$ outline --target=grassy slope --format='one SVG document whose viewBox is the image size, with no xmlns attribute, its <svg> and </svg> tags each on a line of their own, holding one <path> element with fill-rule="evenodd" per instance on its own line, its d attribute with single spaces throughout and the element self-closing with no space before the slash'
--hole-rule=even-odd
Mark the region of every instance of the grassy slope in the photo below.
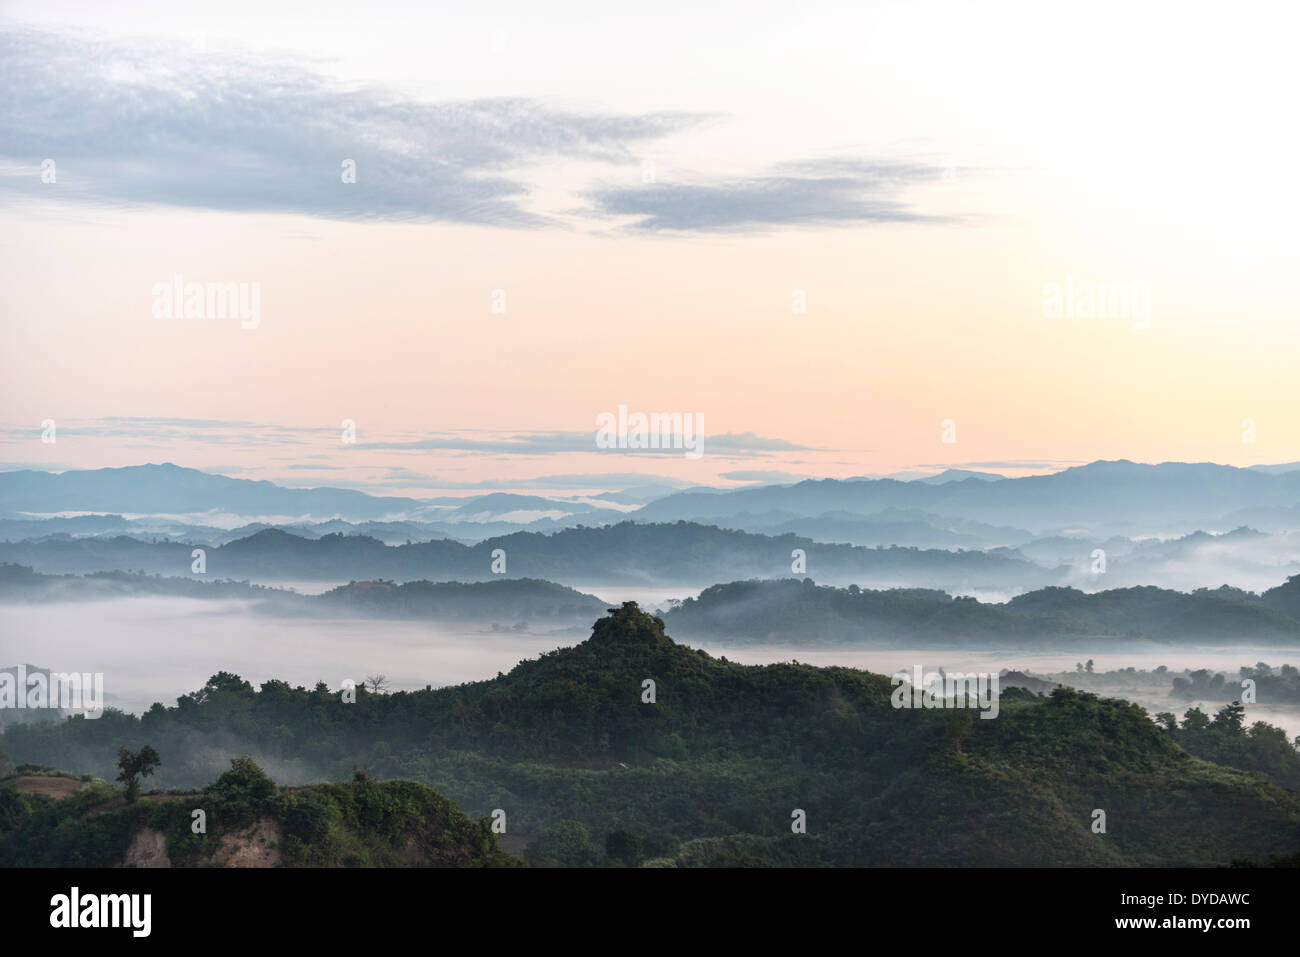
<svg viewBox="0 0 1300 957">
<path fill-rule="evenodd" d="M 417 866 L 450 867 L 518 866 L 521 862 L 502 852 L 486 823 L 473 821 L 434 790 L 410 781 L 375 782 L 362 777 L 350 782 L 281 790 L 259 773 L 228 771 L 215 785 L 188 793 L 151 794 L 127 805 L 119 792 L 98 779 L 84 781 L 56 772 L 0 780 L 0 866 L 120 866 L 135 836 L 146 828 L 165 834 L 171 866 L 221 866 L 251 830 L 274 834 L 280 844 L 271 848 L 278 863 L 314 866 Z M 198 807 L 206 812 L 207 832 L 198 836 L 192 832 L 192 811 Z M 42 779 L 78 787 L 53 789 L 40 786 Z"/>
</svg>

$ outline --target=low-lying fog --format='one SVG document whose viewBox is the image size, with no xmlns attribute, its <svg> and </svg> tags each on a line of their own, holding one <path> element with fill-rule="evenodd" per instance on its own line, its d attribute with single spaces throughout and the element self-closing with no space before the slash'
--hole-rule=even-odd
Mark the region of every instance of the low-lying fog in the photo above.
<svg viewBox="0 0 1300 957">
<path fill-rule="evenodd" d="M 569 586 L 582 593 L 594 595 L 607 602 L 612 607 L 627 601 L 635 601 L 647 611 L 668 607 L 669 601 L 697 597 L 706 585 L 695 587 L 666 587 L 623 585 L 598 585 L 574 584 Z M 282 580 L 255 578 L 253 583 L 271 587 L 291 590 L 303 595 L 320 595 L 340 586 L 347 585 L 348 581 L 324 581 Z M 993 600 L 1004 601 L 1013 596 L 1007 595 Z"/>
<path fill-rule="evenodd" d="M 486 627 L 433 625 L 427 622 L 284 618 L 252 613 L 244 603 L 176 598 L 131 598 L 96 602 L 0 605 L 0 667 L 29 664 L 54 671 L 103 672 L 106 704 L 139 714 L 156 700 L 172 706 L 179 695 L 193 691 L 218 671 L 234 672 L 256 685 L 273 677 L 309 687 L 322 680 L 334 689 L 347 677 L 360 682 L 370 675 L 385 674 L 392 690 L 434 687 L 490 678 L 513 667 L 519 660 L 585 640 L 586 632 L 499 633 Z M 1300 650 L 1242 647 L 1173 649 L 1147 643 L 1122 649 L 1100 647 L 1092 654 L 909 648 L 897 650 L 736 645 L 700 640 L 695 645 L 739 663 L 758 664 L 795 660 L 814 665 L 842 665 L 887 674 L 921 665 L 925 669 L 971 672 L 1028 671 L 1040 676 L 1073 671 L 1080 658 L 1093 657 L 1095 671 L 1208 668 L 1235 678 L 1241 666 L 1300 664 Z M 1102 693 L 1136 701 L 1151 710 L 1184 711 L 1195 703 L 1212 712 L 1223 703 L 1167 698 L 1171 680 L 1139 675 L 1129 684 L 1108 686 Z M 613 605 L 632 598 L 647 608 L 690 594 L 678 589 L 588 589 Z M 1265 701 L 1247 707 L 1247 721 L 1263 720 L 1285 728 L 1290 736 L 1300 735 L 1300 706 L 1273 706 Z"/>
<path fill-rule="evenodd" d="M 932 649 L 910 648 L 903 650 L 855 649 L 848 647 L 822 648 L 747 645 L 739 648 L 723 642 L 694 642 L 714 656 L 745 664 L 764 664 L 794 660 L 816 666 L 846 666 L 888 675 L 922 666 L 924 671 L 991 673 L 1009 670 L 1025 672 L 1044 679 L 1078 686 L 1106 697 L 1119 697 L 1139 703 L 1150 712 L 1169 711 L 1179 716 L 1195 705 L 1211 715 L 1227 702 L 1168 697 L 1173 675 L 1158 680 L 1154 675 L 1135 675 L 1132 681 L 1117 685 L 1112 681 L 1100 689 L 1091 688 L 1087 676 L 1072 677 L 1078 663 L 1091 657 L 1096 674 L 1133 667 L 1139 672 L 1150 672 L 1163 665 L 1175 673 L 1203 668 L 1225 673 L 1231 682 L 1237 678 L 1240 667 L 1253 667 L 1261 661 L 1276 669 L 1287 663 L 1300 668 L 1300 649 L 1216 647 L 1165 648 L 1146 641 L 1130 650 L 1105 651 L 1093 654 L 1002 651 L 983 652 L 967 649 Z M 1272 705 L 1263 701 L 1246 707 L 1246 724 L 1261 720 L 1285 729 L 1291 739 L 1300 734 L 1300 706 L 1285 704 Z"/>
<path fill-rule="evenodd" d="M 425 622 L 287 618 L 252 613 L 244 603 L 176 598 L 130 598 L 98 602 L 0 606 L 0 668 L 25 663 L 57 671 L 103 673 L 106 704 L 139 714 L 156 700 L 172 706 L 178 696 L 199 689 L 216 671 L 234 672 L 257 686 L 271 677 L 310 687 L 322 680 L 335 689 L 348 677 L 360 684 L 368 675 L 385 674 L 393 691 L 478 681 L 508 670 L 523 658 L 580 641 L 582 635 L 515 634 L 437 626 Z"/>
<path fill-rule="evenodd" d="M 636 601 L 644 611 L 651 612 L 661 608 L 666 609 L 671 601 L 679 601 L 697 597 L 707 585 L 696 587 L 662 587 L 627 585 L 596 585 L 574 584 L 573 588 L 578 591 L 596 596 L 614 607 L 628 601 Z"/>
</svg>

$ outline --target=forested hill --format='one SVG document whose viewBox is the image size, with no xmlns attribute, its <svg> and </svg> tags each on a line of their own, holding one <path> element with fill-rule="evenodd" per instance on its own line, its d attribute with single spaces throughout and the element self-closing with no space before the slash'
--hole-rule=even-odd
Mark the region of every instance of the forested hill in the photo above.
<svg viewBox="0 0 1300 957">
<path fill-rule="evenodd" d="M 206 788 L 151 795 L 147 800 L 127 802 L 122 794 L 98 778 L 84 780 L 46 768 L 24 767 L 5 777 L 0 769 L 0 866 L 165 867 L 383 866 L 388 867 L 513 867 L 524 863 L 502 851 L 488 821 L 472 821 L 443 796 L 413 781 L 376 782 L 359 773 L 349 782 L 280 789 L 252 760 L 242 756 Z M 193 831 L 195 806 L 203 809 L 203 833 Z"/>
<path fill-rule="evenodd" d="M 376 777 L 407 777 L 433 786 L 476 818 L 502 809 L 535 860 L 577 864 L 604 861 L 597 849 L 614 832 L 655 865 L 763 864 L 954 865 L 1216 865 L 1300 849 L 1300 798 L 1283 786 L 1300 760 L 1282 736 L 1218 719 L 1180 739 L 1136 706 L 1061 688 L 1046 698 L 1004 689 L 996 719 L 981 719 L 973 709 L 911 709 L 892 706 L 890 678 L 850 669 L 799 665 L 744 666 L 674 643 L 657 620 L 628 603 L 597 622 L 587 642 L 528 660 L 494 679 L 415 693 L 361 694 L 351 704 L 323 685 L 310 690 L 270 681 L 257 690 L 235 676 L 223 673 L 170 709 L 158 704 L 140 719 L 111 712 L 98 720 L 12 728 L 2 740 L 14 760 L 106 775 L 118 747 L 154 746 L 162 757 L 158 785 L 198 786 L 234 754 L 248 753 L 282 780 L 347 779 L 358 766 Z M 1204 734 L 1214 736 L 1217 765 L 1191 756 Z M 1091 829 L 1098 808 L 1106 813 L 1106 833 Z M 807 834 L 791 831 L 799 811 L 807 818 Z M 1266 775 L 1230 769 L 1229 764 L 1266 770 Z"/>
<path fill-rule="evenodd" d="M 899 642 L 922 641 L 935 645 L 1057 643 L 1094 638 L 1187 641 L 1294 643 L 1300 639 L 1300 577 L 1296 576 L 1261 595 L 1225 587 L 1184 592 L 1150 586 L 1086 593 L 1073 588 L 1051 587 L 1024 593 L 1005 603 L 985 603 L 971 597 L 954 597 L 940 590 L 914 588 L 879 590 L 828 587 L 804 580 L 741 581 L 715 585 L 671 608 L 664 616 L 669 626 L 682 640 L 710 639 L 791 645 L 843 643 L 898 646 Z"/>
<path fill-rule="evenodd" d="M 297 615 L 317 618 L 352 617 L 460 622 L 549 625 L 569 629 L 580 625 L 584 631 L 593 617 L 605 609 L 604 601 L 560 584 L 523 578 L 470 582 L 428 582 L 354 581 L 318 595 L 302 595 L 286 589 L 261 586 L 246 582 L 195 577 L 165 577 L 126 572 L 102 572 L 81 576 L 43 574 L 22 566 L 0 564 L 0 601 L 25 602 L 82 601 L 129 597 L 171 597 L 248 602 L 255 611 L 276 615 Z"/>
<path fill-rule="evenodd" d="M 300 580 L 346 581 L 360 579 L 480 581 L 499 577 L 528 577 L 569 584 L 689 585 L 748 577 L 774 578 L 790 574 L 795 550 L 802 550 L 808 574 L 825 581 L 917 585 L 927 587 L 975 587 L 1020 590 L 1062 581 L 1063 570 L 1050 570 L 1018 557 L 980 552 L 897 547 L 877 548 L 821 543 L 794 535 L 766 536 L 683 522 L 651 525 L 626 522 L 610 526 L 573 528 L 550 534 L 523 532 L 488 539 L 470 546 L 449 539 L 390 546 L 373 537 L 332 534 L 313 539 L 270 528 L 217 547 L 202 543 L 152 542 L 126 537 L 87 539 L 56 538 L 0 544 L 0 561 L 23 565 L 42 572 L 80 573 L 115 570 L 137 570 L 169 576 L 191 574 L 194 547 L 204 548 L 204 575 L 217 578 L 248 578 L 259 581 Z"/>
<path fill-rule="evenodd" d="M 817 585 L 810 579 L 745 580 L 710 586 L 697 597 L 673 604 L 663 617 L 677 636 L 689 642 L 719 640 L 792 646 L 849 643 L 861 646 L 893 646 L 918 641 L 934 646 L 971 645 L 1007 647 L 1030 644 L 1059 645 L 1096 639 L 1295 644 L 1300 638 L 1300 575 L 1260 594 L 1227 587 L 1182 592 L 1150 586 L 1086 593 L 1073 588 L 1049 587 L 1022 594 L 1002 604 L 921 588 L 870 589 Z M 330 618 L 410 619 L 585 631 L 591 619 L 605 611 L 605 601 L 566 586 L 528 578 L 499 578 L 481 582 L 354 581 L 314 596 L 244 582 L 196 577 L 164 577 L 128 572 L 101 572 L 83 576 L 47 575 L 23 566 L 0 564 L 0 601 L 71 601 L 150 596 L 243 601 L 264 614 Z"/>
</svg>

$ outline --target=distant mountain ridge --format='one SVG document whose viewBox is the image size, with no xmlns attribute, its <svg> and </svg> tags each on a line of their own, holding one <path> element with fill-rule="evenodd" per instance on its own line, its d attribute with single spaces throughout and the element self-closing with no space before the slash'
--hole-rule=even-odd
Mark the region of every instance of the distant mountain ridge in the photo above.
<svg viewBox="0 0 1300 957">
<path fill-rule="evenodd" d="M 532 624 L 563 629 L 587 623 L 605 609 L 605 601 L 562 585 L 534 579 L 519 578 L 474 582 L 429 582 L 352 581 L 315 596 L 238 581 L 154 576 L 124 572 L 101 572 L 83 576 L 46 575 L 18 565 L 0 564 L 0 602 L 70 602 L 133 597 L 172 597 L 246 602 L 253 611 L 279 616 L 338 617 L 486 623 L 511 627 Z"/>
<path fill-rule="evenodd" d="M 689 520 L 724 524 L 735 515 L 776 513 L 809 518 L 838 510 L 863 515 L 890 508 L 934 510 L 975 521 L 1047 531 L 1082 526 L 1096 533 L 1121 534 L 1168 532 L 1182 533 L 1213 526 L 1222 515 L 1248 508 L 1290 509 L 1300 503 L 1300 470 L 1274 472 L 1206 463 L 1167 463 L 1148 465 L 1121 460 L 1101 461 L 1047 475 L 992 480 L 971 478 L 937 484 L 921 481 L 824 479 L 705 495 L 688 489 L 651 502 L 635 514 L 638 521 Z"/>
<path fill-rule="evenodd" d="M 592 583 L 699 586 L 720 579 L 788 577 L 797 551 L 802 551 L 808 573 L 823 581 L 864 584 L 1015 589 L 1058 583 L 1062 574 L 1014 556 L 958 551 L 863 547 L 820 543 L 793 535 L 765 536 L 689 523 L 647 524 L 625 521 L 615 525 L 568 528 L 549 535 L 521 531 L 468 545 L 446 540 L 390 546 L 372 537 L 330 534 L 312 540 L 272 527 L 223 545 L 204 548 L 205 575 L 217 578 L 247 578 L 257 581 L 344 581 L 360 579 L 483 581 L 499 576 L 536 578 L 576 585 Z M 204 543 L 151 542 L 120 537 L 0 543 L 0 561 L 29 566 L 39 571 L 80 573 L 111 570 L 140 570 L 169 576 L 190 574 L 193 548 Z"/>
<path fill-rule="evenodd" d="M 1224 644 L 1255 642 L 1293 647 L 1300 642 L 1300 574 L 1259 594 L 1226 587 L 1183 592 L 1149 586 L 1087 593 L 1057 585 L 1023 593 L 1000 604 L 923 588 L 864 589 L 832 587 L 794 579 L 736 581 L 708 586 L 698 597 L 671 604 L 662 617 L 683 640 L 707 639 L 788 646 L 848 644 L 861 647 L 897 647 L 913 641 L 931 646 L 1048 647 L 1139 639 Z M 477 622 L 567 628 L 586 623 L 606 607 L 601 599 L 559 584 L 533 579 L 501 579 L 467 583 L 354 581 L 318 595 L 302 595 L 243 582 L 105 572 L 84 576 L 47 576 L 24 566 L 0 564 L 0 602 L 51 602 L 158 596 L 249 602 L 253 610 L 275 615 Z"/>
<path fill-rule="evenodd" d="M 740 516 L 770 516 L 772 521 L 819 518 L 835 512 L 860 517 L 891 510 L 946 514 L 955 520 L 1025 528 L 1039 534 L 1080 526 L 1099 534 L 1157 533 L 1184 534 L 1197 528 L 1216 530 L 1219 518 L 1246 511 L 1280 521 L 1300 520 L 1300 469 L 1290 465 L 1235 467 L 1210 463 L 1147 463 L 1099 461 L 1049 474 L 1014 478 L 957 468 L 903 482 L 895 478 L 811 479 L 789 485 L 759 485 L 736 489 L 696 488 L 664 494 L 661 487 L 646 495 L 610 492 L 580 501 L 501 492 L 469 497 L 408 498 L 337 488 L 287 488 L 270 482 L 233 478 L 165 464 L 54 473 L 28 470 L 0 472 L 0 518 L 66 512 L 160 515 L 220 513 L 275 520 L 436 521 L 448 523 L 496 521 L 517 512 L 522 524 L 537 516 L 558 515 L 571 522 L 588 515 L 613 522 L 626 515 L 643 522 L 688 521 L 723 523 Z M 639 511 L 626 511 L 649 498 Z"/>
<path fill-rule="evenodd" d="M 532 496 L 497 493 L 459 498 L 443 497 L 425 499 L 371 494 L 357 490 L 327 487 L 290 488 L 267 481 L 233 478 L 166 463 L 57 473 L 27 470 L 0 472 L 0 517 L 21 518 L 27 515 L 72 512 L 154 515 L 202 515 L 207 513 L 280 519 L 343 519 L 353 521 L 399 520 L 416 516 L 456 522 L 478 516 L 479 520 L 514 511 L 552 512 L 567 515 L 601 512 L 616 518 L 623 512 L 612 503 L 608 510 L 583 502 L 571 502 Z"/>
<path fill-rule="evenodd" d="M 389 545 L 452 538 L 470 545 L 524 531 L 550 533 L 586 526 L 690 522 L 766 536 L 791 535 L 816 542 L 932 549 L 1025 549 L 1023 556 L 1051 554 L 1037 539 L 1109 543 L 1149 565 L 1160 550 L 1133 551 L 1136 539 L 1183 537 L 1195 532 L 1222 533 L 1245 525 L 1277 535 L 1300 530 L 1300 470 L 1286 465 L 1239 468 L 1209 463 L 1142 464 L 1120 460 L 1094 463 L 1050 474 L 1015 478 L 956 469 L 903 481 L 892 478 L 820 479 L 726 489 L 700 486 L 674 491 L 659 487 L 566 499 L 507 492 L 419 499 L 328 487 L 301 489 L 205 473 L 168 464 L 62 473 L 0 472 L 0 541 L 122 535 L 222 545 L 267 527 L 282 527 L 302 537 L 320 538 L 332 532 L 369 535 Z M 1300 562 L 1300 552 L 1283 546 L 1267 545 L 1259 556 L 1245 556 L 1234 583 L 1255 588 L 1267 578 L 1269 562 Z M 1149 581 L 1190 588 L 1201 572 L 1186 568 L 1165 574 L 1155 568 Z M 1069 547 L 1056 561 L 1078 564 L 1081 554 Z M 1167 551 L 1172 566 L 1183 561 Z M 736 567 L 735 577 L 752 574 Z M 1020 582 L 1022 588 L 1047 580 Z"/>
<path fill-rule="evenodd" d="M 933 646 L 1051 646 L 1139 639 L 1228 643 L 1250 641 L 1294 647 L 1300 640 L 1300 574 L 1259 595 L 1229 588 L 1203 589 L 1188 593 L 1153 587 L 1121 588 L 1087 594 L 1074 588 L 1050 587 L 1027 592 L 998 605 L 925 588 L 878 590 L 826 587 L 806 580 L 744 581 L 715 585 L 671 608 L 662 617 L 680 639 L 707 638 L 758 644 L 800 645 L 841 644 L 896 647 L 907 642 L 924 642 Z"/>
<path fill-rule="evenodd" d="M 316 515 L 324 517 L 347 515 L 360 519 L 378 519 L 420 508 L 426 503 L 411 498 L 377 497 L 359 491 L 334 488 L 290 489 L 266 481 L 237 479 L 167 463 L 55 473 L 28 470 L 0 473 L 0 514 L 82 511 L 143 514 L 224 512 L 247 515 Z"/>
</svg>

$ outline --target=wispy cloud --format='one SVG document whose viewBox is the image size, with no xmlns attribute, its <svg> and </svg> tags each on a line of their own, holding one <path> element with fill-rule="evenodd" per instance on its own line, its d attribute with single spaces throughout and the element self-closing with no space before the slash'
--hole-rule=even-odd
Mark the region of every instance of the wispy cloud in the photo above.
<svg viewBox="0 0 1300 957">
<path fill-rule="evenodd" d="M 474 456 L 549 456 L 576 453 L 680 458 L 680 448 L 600 450 L 595 441 L 596 431 L 511 430 L 507 431 L 468 430 L 390 435 L 368 441 L 364 423 L 357 443 L 339 446 L 340 426 L 285 426 L 237 420 L 110 416 L 60 424 L 60 436 L 113 439 L 126 447 L 164 449 L 183 446 L 297 447 L 292 457 L 299 470 L 324 469 L 342 464 L 334 455 L 349 455 L 356 451 L 405 453 L 442 452 Z M 704 448 L 710 453 L 729 458 L 745 458 L 783 452 L 816 450 L 779 438 L 749 432 L 704 435 Z M 0 443 L 15 444 L 39 438 L 40 428 L 13 426 L 0 432 Z M 321 455 L 307 455 L 303 447 L 329 450 L 331 457 L 318 466 L 305 460 L 321 460 Z M 637 482 L 651 477 L 639 474 Z"/>
<path fill-rule="evenodd" d="M 182 438 L 210 445 L 255 445 L 272 446 L 309 444 L 313 435 L 338 434 L 338 429 L 319 427 L 314 428 L 284 427 L 246 421 L 160 417 L 132 417 L 111 416 L 79 424 L 66 431 L 68 435 L 108 437 L 133 440 L 135 447 L 147 447 L 151 444 L 167 444 Z"/>
<path fill-rule="evenodd" d="M 718 117 L 714 113 L 669 111 L 630 115 L 575 109 L 537 98 L 511 97 L 435 102 L 416 101 L 388 89 L 344 87 L 329 78 L 322 63 L 225 49 L 218 54 L 194 52 L 188 42 L 125 41 L 6 25 L 0 28 L 0 71 L 22 83 L 0 114 L 0 190 L 35 198 L 129 207 L 159 206 L 262 213 L 290 213 L 331 220 L 439 222 L 525 228 L 562 225 L 560 220 L 530 209 L 535 171 L 557 161 L 635 163 L 649 145 Z M 749 232 L 780 227 L 947 222 L 946 218 L 918 211 L 904 195 L 910 187 L 940 178 L 944 168 L 929 163 L 840 157 L 786 162 L 745 178 L 691 177 L 681 181 L 587 189 L 587 218 L 631 218 L 629 233 Z M 56 183 L 42 182 L 40 163 L 55 162 Z M 355 182 L 344 182 L 344 161 L 355 163 Z"/>
<path fill-rule="evenodd" d="M 698 123 L 704 115 L 675 112 L 629 115 L 573 111 L 531 98 L 499 98 L 432 103 L 411 101 L 385 89 L 345 89 L 327 79 L 314 64 L 224 50 L 218 55 L 192 52 L 187 43 L 123 42 L 9 26 L 0 29 L 0 72 L 22 88 L 12 88 L 0 117 L 0 156 L 27 166 L 0 176 L 0 187 L 29 194 L 122 205 L 157 205 L 237 211 L 298 213 L 327 219 L 437 221 L 532 228 L 550 221 L 526 209 L 530 186 L 518 171 L 552 158 L 630 162 L 633 145 L 657 140 Z M 38 165 L 45 157 L 56 161 L 57 184 L 42 184 Z M 356 183 L 343 183 L 343 161 L 356 161 Z"/>
<path fill-rule="evenodd" d="M 786 163 L 758 176 L 717 181 L 671 182 L 596 190 L 590 195 L 600 215 L 635 217 L 632 230 L 674 232 L 739 232 L 790 226 L 826 226 L 883 223 L 948 223 L 946 218 L 920 213 L 902 197 L 909 187 L 942 177 L 943 168 L 920 163 L 837 158 Z"/>
<path fill-rule="evenodd" d="M 503 433 L 453 432 L 404 441 L 358 442 L 357 447 L 364 450 L 449 451 L 483 454 L 549 455 L 565 453 L 589 453 L 601 451 L 595 444 L 595 431 L 518 431 Z M 807 448 L 782 439 L 759 436 L 752 432 L 703 436 L 704 447 L 711 452 L 720 452 L 736 456 L 746 456 L 781 451 L 803 450 Z M 680 457 L 681 449 L 667 448 L 605 450 L 605 454 Z"/>
<path fill-rule="evenodd" d="M 1084 464 L 1085 460 L 1000 460 L 996 461 L 983 461 L 948 463 L 933 463 L 919 464 L 917 468 L 936 469 L 963 468 L 974 469 L 1060 469 Z"/>
<path fill-rule="evenodd" d="M 469 481 L 447 479 L 409 469 L 393 468 L 376 477 L 359 484 L 363 486 L 385 485 L 400 488 L 450 490 L 480 490 L 484 491 L 525 489 L 538 490 L 611 489 L 645 486 L 662 486 L 674 488 L 689 488 L 693 483 L 650 473 L 577 473 L 562 475 L 547 475 L 528 478 L 506 478 Z"/>
<path fill-rule="evenodd" d="M 800 482 L 810 477 L 807 475 L 777 470 L 735 470 L 721 473 L 720 477 L 735 481 L 763 484 L 790 484 Z"/>
</svg>

